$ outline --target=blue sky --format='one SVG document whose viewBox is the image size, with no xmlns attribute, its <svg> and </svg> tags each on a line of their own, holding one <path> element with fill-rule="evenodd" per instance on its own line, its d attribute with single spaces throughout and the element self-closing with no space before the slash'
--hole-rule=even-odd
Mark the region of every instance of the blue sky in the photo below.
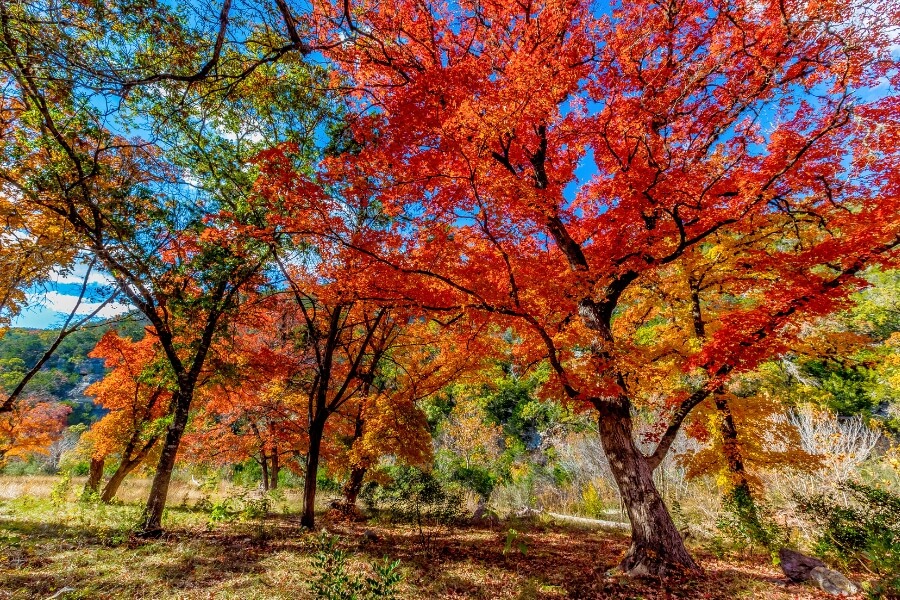
<svg viewBox="0 0 900 600">
<path fill-rule="evenodd" d="M 46 329 L 60 326 L 68 316 L 76 304 L 87 269 L 87 265 L 81 264 L 66 273 L 55 273 L 48 284 L 41 288 L 30 290 L 28 294 L 28 305 L 12 322 L 12 326 L 18 327 Z M 114 289 L 113 282 L 104 274 L 95 270 L 90 275 L 86 296 L 77 310 L 77 315 L 85 316 L 91 313 Z M 110 318 L 130 311 L 131 307 L 127 304 L 114 302 L 102 308 L 98 314 L 98 318 Z"/>
</svg>

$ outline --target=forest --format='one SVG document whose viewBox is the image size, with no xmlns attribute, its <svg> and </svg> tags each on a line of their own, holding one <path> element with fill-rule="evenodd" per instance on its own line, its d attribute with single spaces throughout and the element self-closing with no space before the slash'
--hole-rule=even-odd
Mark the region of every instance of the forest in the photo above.
<svg viewBox="0 0 900 600">
<path fill-rule="evenodd" d="M 194 0 L 0 0 L 0 595 L 4 598 L 900 598 L 900 4 L 894 0 L 660 0 L 654 1 Z M 20 326 L 38 308 L 58 315 L 38 328 Z"/>
</svg>

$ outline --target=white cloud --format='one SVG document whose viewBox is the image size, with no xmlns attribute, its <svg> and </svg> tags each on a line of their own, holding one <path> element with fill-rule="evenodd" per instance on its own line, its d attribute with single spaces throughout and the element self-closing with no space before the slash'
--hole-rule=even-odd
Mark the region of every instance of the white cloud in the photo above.
<svg viewBox="0 0 900 600">
<path fill-rule="evenodd" d="M 88 267 L 85 263 L 81 263 L 63 272 L 56 268 L 51 275 L 51 280 L 53 280 L 58 284 L 83 284 Z M 107 275 L 95 267 L 91 272 L 87 283 L 103 286 L 110 286 L 115 285 L 113 280 Z"/>
<path fill-rule="evenodd" d="M 76 306 L 78 300 L 77 296 L 65 295 L 55 291 L 50 291 L 44 295 L 40 302 L 44 307 L 55 312 L 67 314 L 71 313 Z M 130 305 L 117 302 L 112 302 L 100 309 L 96 316 L 102 318 L 110 318 L 128 312 L 133 309 Z M 92 302 L 82 301 L 75 314 L 84 316 L 90 314 L 100 306 L 101 302 Z"/>
</svg>

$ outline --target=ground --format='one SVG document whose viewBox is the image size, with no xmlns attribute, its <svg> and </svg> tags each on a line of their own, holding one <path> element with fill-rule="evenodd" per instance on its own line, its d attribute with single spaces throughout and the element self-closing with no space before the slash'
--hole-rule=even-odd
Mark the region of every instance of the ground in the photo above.
<svg viewBox="0 0 900 600">
<path fill-rule="evenodd" d="M 210 510 L 174 505 L 166 515 L 167 533 L 161 540 L 140 540 L 129 534 L 128 526 L 138 515 L 139 503 L 125 503 L 111 507 L 81 503 L 63 499 L 58 490 L 52 501 L 47 489 L 22 489 L 20 483 L 0 479 L 0 599 L 89 598 L 242 598 L 313 598 L 308 582 L 316 576 L 312 558 L 320 535 L 300 529 L 297 515 L 281 510 L 264 518 L 246 516 L 210 523 Z M 628 544 L 621 533 L 565 528 L 550 523 L 511 521 L 485 526 L 424 530 L 424 538 L 415 527 L 370 521 L 362 523 L 349 522 L 329 512 L 319 518 L 319 526 L 338 536 L 340 547 L 351 552 L 351 569 L 367 570 L 366 564 L 387 556 L 399 560 L 404 577 L 399 594 L 404 598 L 618 598 L 641 599 L 810 599 L 828 597 L 807 586 L 786 585 L 779 571 L 762 556 L 716 558 L 698 546 L 691 549 L 706 571 L 703 577 L 690 581 L 638 581 L 609 574 Z"/>
</svg>

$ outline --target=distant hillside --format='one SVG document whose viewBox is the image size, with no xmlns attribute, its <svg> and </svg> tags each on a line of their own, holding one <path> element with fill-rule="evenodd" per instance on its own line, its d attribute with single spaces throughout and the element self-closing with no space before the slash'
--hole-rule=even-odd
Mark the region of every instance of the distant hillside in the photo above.
<svg viewBox="0 0 900 600">
<path fill-rule="evenodd" d="M 113 327 L 123 334 L 136 339 L 143 335 L 143 324 L 136 322 L 114 322 L 95 325 L 73 333 L 66 337 L 57 350 L 40 371 L 29 383 L 25 391 L 27 395 L 36 395 L 69 403 L 73 408 L 69 424 L 92 421 L 97 415 L 92 400 L 84 395 L 84 390 L 92 383 L 100 379 L 104 373 L 103 361 L 88 356 L 104 333 Z M 57 337 L 59 330 L 50 330 L 11 328 L 0 339 L 0 388 L 5 392 L 11 391 L 21 379 L 23 373 L 35 365 L 45 351 Z"/>
</svg>

